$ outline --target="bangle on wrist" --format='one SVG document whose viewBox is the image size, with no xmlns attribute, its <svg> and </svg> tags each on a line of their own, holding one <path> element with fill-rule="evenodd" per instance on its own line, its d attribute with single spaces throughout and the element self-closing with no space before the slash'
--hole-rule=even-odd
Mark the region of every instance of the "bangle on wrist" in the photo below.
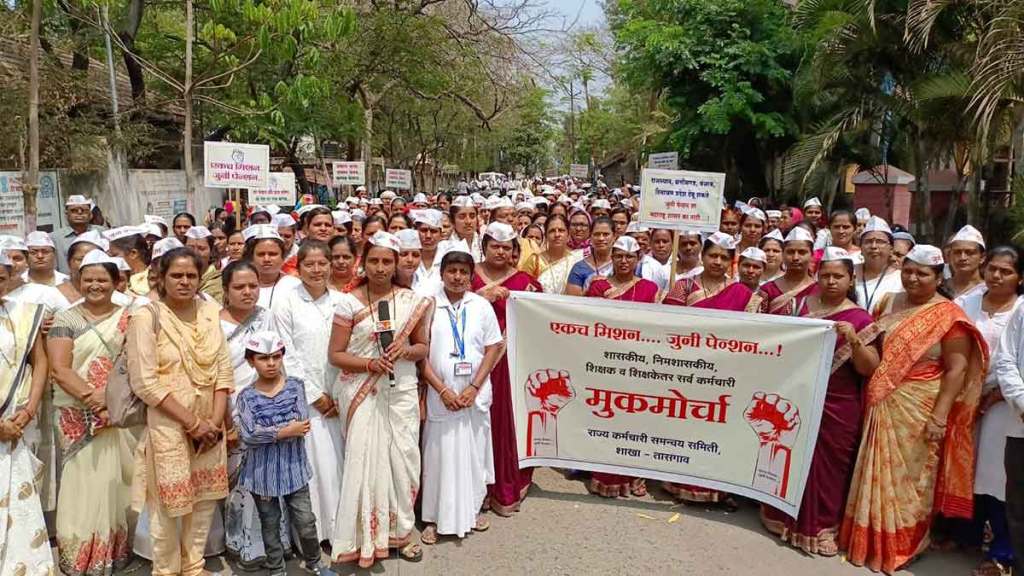
<svg viewBox="0 0 1024 576">
<path fill-rule="evenodd" d="M 190 434 L 193 432 L 200 426 L 201 420 L 199 417 L 195 417 L 195 420 L 193 425 L 189 427 L 185 430 L 186 434 Z"/>
<path fill-rule="evenodd" d="M 372 358 L 368 358 L 370 359 L 367 359 L 365 371 L 370 374 L 373 360 L 375 360 Z"/>
</svg>

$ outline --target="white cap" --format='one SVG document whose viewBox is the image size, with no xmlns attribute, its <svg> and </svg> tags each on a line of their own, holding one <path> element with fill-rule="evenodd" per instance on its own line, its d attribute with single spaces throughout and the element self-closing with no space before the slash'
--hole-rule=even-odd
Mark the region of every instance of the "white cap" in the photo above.
<svg viewBox="0 0 1024 576">
<path fill-rule="evenodd" d="M 115 241 L 132 236 L 144 234 L 144 230 L 140 227 L 132 226 L 124 226 L 122 227 L 115 228 L 102 232 L 103 236 L 109 241 Z"/>
<path fill-rule="evenodd" d="M 249 226 L 242 231 L 243 239 L 247 242 L 252 239 L 262 240 L 265 239 L 275 239 L 284 241 L 278 232 L 277 227 L 271 224 L 259 224 Z"/>
<path fill-rule="evenodd" d="M 743 250 L 740 255 L 741 260 L 744 258 L 761 262 L 762 264 L 766 264 L 767 262 L 766 254 L 759 248 L 751 246 Z"/>
<path fill-rule="evenodd" d="M 428 204 L 429 200 L 425 194 L 421 192 L 414 195 L 412 203 L 417 204 Z"/>
<path fill-rule="evenodd" d="M 123 258 L 119 257 L 112 257 L 111 259 L 116 265 L 119 271 L 126 272 L 131 272 L 131 268 L 128 264 Z"/>
<path fill-rule="evenodd" d="M 440 230 L 442 226 L 443 213 L 436 209 L 429 208 L 427 209 L 418 209 L 409 211 L 415 225 L 419 225 L 421 224 L 433 229 Z"/>
<path fill-rule="evenodd" d="M 366 186 L 362 185 L 358 186 L 355 189 L 356 192 L 364 192 L 367 190 Z"/>
<path fill-rule="evenodd" d="M 514 205 L 509 197 L 498 197 L 492 209 L 493 210 L 497 209 L 510 208 L 514 208 Z"/>
<path fill-rule="evenodd" d="M 165 226 L 168 226 L 167 220 L 162 217 L 157 215 L 144 215 L 144 222 L 147 224 L 156 224 Z"/>
<path fill-rule="evenodd" d="M 158 224 L 152 223 L 147 223 L 140 226 L 140 229 L 144 236 L 148 236 L 152 235 L 163 239 L 163 232 Z"/>
<path fill-rule="evenodd" d="M 65 203 L 65 206 L 77 206 L 86 205 L 92 207 L 93 205 L 91 200 L 82 195 L 72 195 L 68 197 Z"/>
<path fill-rule="evenodd" d="M 812 197 L 804 202 L 803 206 L 804 208 L 818 206 L 816 207 L 820 207 L 823 205 L 818 197 Z"/>
<path fill-rule="evenodd" d="M 451 203 L 451 207 L 462 208 L 466 208 L 475 206 L 473 199 L 468 196 L 462 195 L 454 198 Z"/>
<path fill-rule="evenodd" d="M 854 214 L 858 222 L 863 222 L 868 220 L 872 216 L 870 212 L 867 208 L 862 207 L 857 209 Z"/>
<path fill-rule="evenodd" d="M 272 224 L 278 228 L 287 228 L 296 226 L 297 224 L 295 220 L 291 214 L 284 213 L 282 214 L 278 214 L 273 216 L 272 220 Z"/>
<path fill-rule="evenodd" d="M 697 237 L 703 239 L 704 234 L 697 230 L 691 229 L 682 229 L 677 231 L 677 235 L 680 237 L 687 236 L 692 236 Z"/>
<path fill-rule="evenodd" d="M 775 229 L 762 236 L 761 241 L 768 239 L 772 239 L 777 241 L 781 243 L 785 243 L 785 239 L 782 234 L 782 233 L 779 229 Z"/>
<path fill-rule="evenodd" d="M 745 215 L 759 220 L 763 223 L 767 222 L 767 217 L 765 213 L 761 210 L 757 208 L 749 207 L 743 211 Z"/>
<path fill-rule="evenodd" d="M 393 200 L 397 197 L 396 193 L 390 190 L 385 190 L 378 196 L 383 200 Z"/>
<path fill-rule="evenodd" d="M 882 218 L 878 216 L 870 216 L 867 220 L 860 236 L 862 239 L 868 232 L 882 232 L 886 234 L 892 239 L 893 234 L 891 229 L 887 222 Z"/>
<path fill-rule="evenodd" d="M 344 225 L 352 222 L 352 215 L 347 211 L 342 210 L 332 211 L 332 215 L 334 222 L 334 227 L 344 226 Z"/>
<path fill-rule="evenodd" d="M 844 249 L 836 246 L 828 246 L 823 249 L 823 254 L 820 262 L 830 262 L 834 261 L 847 260 L 851 262 L 855 262 L 854 256 Z"/>
<path fill-rule="evenodd" d="M 273 354 L 285 348 L 284 342 L 275 332 L 269 331 L 260 331 L 254 333 L 245 340 L 245 349 L 257 354 L 266 355 Z"/>
<path fill-rule="evenodd" d="M 532 212 L 535 208 L 534 204 L 529 201 L 519 201 L 515 206 L 515 210 L 518 212 L 524 212 L 522 211 Z"/>
<path fill-rule="evenodd" d="M 305 205 L 299 208 L 296 212 L 300 217 L 305 214 L 314 209 L 319 208 L 324 208 L 324 206 L 319 204 L 308 204 L 310 205 Z"/>
<path fill-rule="evenodd" d="M 174 236 L 162 239 L 154 243 L 152 250 L 152 258 L 155 259 L 161 257 L 172 250 L 185 246 L 176 238 Z"/>
<path fill-rule="evenodd" d="M 484 209 L 489 211 L 496 209 L 501 198 L 496 196 L 492 196 L 487 198 L 484 204 Z"/>
<path fill-rule="evenodd" d="M 281 212 L 281 207 L 277 205 L 268 205 L 263 210 L 272 216 L 276 216 L 277 214 Z"/>
<path fill-rule="evenodd" d="M 31 248 L 44 247 L 55 248 L 55 245 L 50 235 L 44 231 L 33 231 L 28 234 L 25 239 L 25 243 L 26 247 Z"/>
<path fill-rule="evenodd" d="M 784 243 L 787 243 L 795 241 L 805 241 L 814 245 L 815 239 L 809 231 L 802 227 L 796 225 L 788 234 L 784 239 Z"/>
<path fill-rule="evenodd" d="M 0 236 L 0 247 L 4 250 L 10 250 L 27 251 L 28 249 L 23 239 L 19 237 L 11 235 Z"/>
<path fill-rule="evenodd" d="M 76 237 L 69 245 L 69 249 L 76 244 L 84 242 L 92 244 L 98 247 L 105 252 L 109 249 L 109 243 L 97 230 L 88 230 L 88 231 Z"/>
<path fill-rule="evenodd" d="M 402 251 L 421 250 L 422 246 L 420 241 L 419 234 L 415 229 L 404 229 L 397 232 L 395 236 L 398 240 Z"/>
<path fill-rule="evenodd" d="M 545 205 L 545 206 L 550 204 L 549 200 L 543 196 L 537 196 L 533 198 L 532 197 L 531 201 L 534 207 L 541 205 Z"/>
<path fill-rule="evenodd" d="M 498 242 L 508 242 L 513 241 L 518 237 L 515 231 L 510 225 L 500 222 L 492 222 L 485 228 L 484 235 L 489 237 Z"/>
<path fill-rule="evenodd" d="M 365 211 L 357 208 L 350 211 L 350 213 L 353 220 L 357 220 L 361 221 L 365 220 L 367 216 Z"/>
<path fill-rule="evenodd" d="M 634 221 L 630 221 L 627 226 L 626 230 L 626 234 L 643 233 L 649 233 L 650 229 L 646 227 L 639 224 L 639 222 Z"/>
<path fill-rule="evenodd" d="M 591 209 L 605 209 L 610 210 L 611 206 L 608 200 L 603 198 L 600 198 L 593 201 L 591 205 Z"/>
<path fill-rule="evenodd" d="M 482 194 L 478 193 L 472 193 L 469 197 L 476 206 L 482 206 L 486 203 L 486 198 Z"/>
<path fill-rule="evenodd" d="M 556 201 L 558 203 L 564 204 L 568 205 L 572 203 L 572 199 L 566 194 L 562 193 L 564 194 L 559 195 Z"/>
<path fill-rule="evenodd" d="M 80 271 L 87 266 L 99 264 L 113 264 L 116 266 L 116 261 L 102 250 L 92 250 L 84 257 L 79 265 L 78 270 Z"/>
<path fill-rule="evenodd" d="M 931 245 L 921 244 L 917 244 L 906 255 L 905 260 L 909 260 L 921 265 L 930 266 L 941 266 L 945 264 L 942 252 L 939 248 Z"/>
<path fill-rule="evenodd" d="M 637 253 L 641 250 L 639 243 L 633 238 L 627 235 L 623 235 L 615 240 L 612 248 L 631 253 Z"/>
<path fill-rule="evenodd" d="M 781 218 L 783 213 L 779 210 L 766 210 L 765 213 L 767 218 Z"/>
<path fill-rule="evenodd" d="M 394 235 L 384 231 L 378 231 L 367 240 L 374 246 L 388 248 L 400 254 L 402 247 L 398 238 Z"/>
<path fill-rule="evenodd" d="M 898 240 L 902 240 L 907 241 L 911 243 L 911 245 L 916 245 L 916 240 L 913 235 L 908 232 L 902 231 L 893 233 L 893 241 Z"/>
<path fill-rule="evenodd" d="M 212 236 L 212 234 L 209 229 L 204 226 L 191 226 L 187 231 L 185 235 L 186 239 L 202 240 Z"/>
<path fill-rule="evenodd" d="M 721 232 L 715 232 L 708 236 L 706 240 L 726 250 L 735 250 L 736 246 L 736 240 L 732 235 Z"/>
<path fill-rule="evenodd" d="M 360 198 L 356 196 L 350 196 L 344 200 L 346 203 L 352 205 L 356 205 L 360 202 Z"/>
<path fill-rule="evenodd" d="M 948 244 L 959 241 L 972 242 L 978 244 L 984 250 L 986 247 L 983 235 L 974 227 L 970 225 L 965 225 L 950 239 Z"/>
</svg>

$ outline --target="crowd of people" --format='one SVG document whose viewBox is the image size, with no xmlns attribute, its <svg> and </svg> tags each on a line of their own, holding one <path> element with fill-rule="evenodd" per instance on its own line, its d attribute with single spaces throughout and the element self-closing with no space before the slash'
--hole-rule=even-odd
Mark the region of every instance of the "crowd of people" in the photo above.
<svg viewBox="0 0 1024 576">
<path fill-rule="evenodd" d="M 1024 262 L 1014 246 L 988 246 L 982 233 L 968 225 L 937 247 L 917 242 L 907 231 L 861 209 L 827 211 L 815 197 L 798 206 L 770 206 L 756 198 L 723 208 L 719 231 L 709 234 L 646 228 L 637 223 L 638 189 L 598 187 L 563 178 L 516 181 L 497 190 L 406 197 L 387 191 L 371 199 L 361 187 L 333 209 L 317 204 L 216 209 L 201 222 L 188 213 L 110 229 L 91 225 L 92 202 L 78 195 L 66 200 L 67 228 L 1 239 L 0 382 L 0 502 L 0 573 L 52 574 L 51 539 L 56 543 L 59 571 L 68 576 L 111 574 L 139 556 L 153 561 L 153 574 L 201 574 L 205 556 L 227 553 L 244 567 L 284 574 L 285 558 L 295 553 L 310 573 L 322 572 L 321 555 L 366 567 L 392 554 L 416 563 L 431 543 L 490 529 L 489 515 L 514 516 L 527 495 L 533 471 L 519 468 L 505 339 L 506 309 L 511 292 L 524 291 L 832 320 L 838 335 L 816 448 L 798 517 L 762 506 L 764 528 L 799 550 L 893 573 L 932 545 L 985 549 L 977 576 L 1024 572 L 1024 309 L 1020 309 Z M 647 495 L 646 479 L 595 472 L 584 479 L 593 495 L 610 498 Z M 695 485 L 664 483 L 662 488 L 679 500 L 736 509 L 735 496 Z"/>
</svg>

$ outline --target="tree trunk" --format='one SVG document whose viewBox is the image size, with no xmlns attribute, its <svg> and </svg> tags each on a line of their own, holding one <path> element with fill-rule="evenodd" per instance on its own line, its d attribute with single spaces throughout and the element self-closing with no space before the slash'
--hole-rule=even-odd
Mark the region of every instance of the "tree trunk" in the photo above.
<svg viewBox="0 0 1024 576">
<path fill-rule="evenodd" d="M 913 224 L 911 228 L 915 236 L 919 236 L 918 242 L 923 242 L 930 238 L 932 230 L 931 221 L 931 205 L 930 188 L 928 176 L 928 165 L 924 143 L 918 138 L 917 143 L 914 147 L 915 159 L 915 167 L 916 189 L 914 196 Z"/>
<path fill-rule="evenodd" d="M 183 87 L 184 114 L 183 163 L 185 172 L 186 190 L 186 204 L 188 212 L 194 212 L 195 206 L 194 176 L 193 169 L 192 140 L 192 123 L 193 117 L 192 94 L 192 56 L 194 33 L 194 17 L 192 0 L 185 0 L 186 17 L 185 50 L 185 77 Z"/>
<path fill-rule="evenodd" d="M 298 186 L 298 191 L 300 195 L 309 194 L 311 187 L 305 172 L 304 166 L 297 156 L 296 152 L 299 141 L 296 137 L 287 150 L 287 157 L 288 163 L 295 175 Z"/>
<path fill-rule="evenodd" d="M 135 45 L 135 39 L 143 17 L 145 0 L 129 0 L 127 7 L 127 14 L 125 19 L 124 30 L 117 34 L 129 51 L 124 51 L 123 58 L 131 86 L 133 100 L 137 105 L 144 103 L 146 98 L 145 87 L 145 79 L 143 69 L 132 53 L 136 50 Z"/>
<path fill-rule="evenodd" d="M 36 229 L 37 208 L 36 201 L 39 179 L 40 146 L 39 135 L 39 61 L 42 0 L 33 0 L 32 5 L 29 56 L 29 102 L 28 121 L 29 155 L 28 172 L 22 183 L 25 216 L 24 223 L 26 233 Z"/>
<path fill-rule="evenodd" d="M 377 188 L 374 184 L 372 154 L 373 124 L 373 108 L 368 99 L 364 101 L 364 133 L 361 148 L 361 157 L 365 167 L 365 183 L 369 196 L 374 197 Z"/>
</svg>

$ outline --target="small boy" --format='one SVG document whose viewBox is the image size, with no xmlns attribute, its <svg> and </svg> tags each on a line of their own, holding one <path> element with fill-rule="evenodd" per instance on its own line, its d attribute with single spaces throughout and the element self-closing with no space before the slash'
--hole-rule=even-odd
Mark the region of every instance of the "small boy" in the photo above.
<svg viewBox="0 0 1024 576">
<path fill-rule="evenodd" d="M 245 450 L 239 478 L 240 485 L 252 493 L 260 519 L 262 536 L 271 576 L 286 575 L 284 552 L 279 531 L 281 516 L 279 496 L 288 507 L 289 523 L 298 534 L 306 571 L 317 575 L 329 573 L 321 563 L 315 516 L 312 510 L 308 486 L 312 474 L 304 446 L 304 436 L 309 431 L 308 408 L 301 379 L 282 376 L 284 343 L 274 332 L 262 331 L 249 336 L 245 344 L 245 358 L 258 374 L 256 381 L 238 394 L 236 402 L 237 425 Z"/>
</svg>

